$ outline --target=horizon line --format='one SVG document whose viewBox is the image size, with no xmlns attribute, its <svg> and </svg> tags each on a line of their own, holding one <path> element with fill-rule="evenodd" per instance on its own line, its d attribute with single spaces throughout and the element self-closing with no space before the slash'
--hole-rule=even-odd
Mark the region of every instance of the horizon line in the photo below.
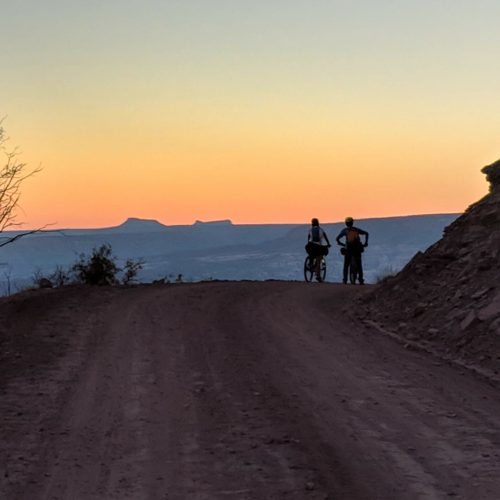
<svg viewBox="0 0 500 500">
<path fill-rule="evenodd" d="M 40 232 L 47 232 L 85 230 L 85 231 L 115 229 L 120 227 L 131 221 L 155 223 L 168 228 L 192 227 L 198 225 L 208 225 L 223 224 L 235 226 L 298 226 L 309 225 L 311 222 L 253 222 L 249 223 L 243 222 L 234 222 L 229 218 L 224 219 L 204 220 L 197 219 L 191 223 L 179 224 L 166 224 L 157 219 L 134 217 L 128 217 L 122 222 L 116 225 L 107 226 L 61 227 L 55 227 L 57 222 L 48 224 L 44 227 L 51 227 L 51 229 L 29 228 L 5 230 L 2 233 L 19 233 L 40 230 Z M 355 221 L 365 221 L 387 219 L 392 219 L 418 217 L 441 216 L 455 215 L 458 216 L 465 212 L 444 212 L 382 216 L 378 217 L 363 217 L 355 218 Z M 334 221 L 320 222 L 321 225 L 343 224 L 343 219 Z"/>
</svg>

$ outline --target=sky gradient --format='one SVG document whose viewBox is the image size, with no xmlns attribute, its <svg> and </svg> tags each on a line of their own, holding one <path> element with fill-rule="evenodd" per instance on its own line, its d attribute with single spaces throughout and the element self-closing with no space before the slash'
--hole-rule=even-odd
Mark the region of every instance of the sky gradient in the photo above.
<svg viewBox="0 0 500 500">
<path fill-rule="evenodd" d="M 498 63 L 500 4 L 497 0 L 344 1 L 336 0 L 202 0 L 63 0 L 20 0 L 1 5 L 0 28 L 2 80 L 0 87 L 0 112 L 12 146 L 21 147 L 22 160 L 44 169 L 25 183 L 19 217 L 28 228 L 54 222 L 60 227 L 91 227 L 117 225 L 129 216 L 157 219 L 166 224 L 188 224 L 196 220 L 232 219 L 236 223 L 307 222 L 313 215 L 324 221 L 337 221 L 348 215 L 358 218 L 427 213 L 460 212 L 488 191 L 479 168 L 500 158 L 500 67 Z"/>
</svg>

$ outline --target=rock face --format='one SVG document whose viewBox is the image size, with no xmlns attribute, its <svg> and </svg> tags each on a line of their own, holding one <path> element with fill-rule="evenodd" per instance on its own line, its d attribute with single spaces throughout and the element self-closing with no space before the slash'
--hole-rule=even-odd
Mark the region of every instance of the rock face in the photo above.
<svg viewBox="0 0 500 500">
<path fill-rule="evenodd" d="M 399 274 L 380 283 L 375 290 L 361 299 L 367 317 L 408 338 L 416 338 L 451 357 L 482 366 L 493 372 L 500 372 L 500 160 L 482 170 L 491 184 L 490 193 L 478 202 L 470 206 L 462 216 L 445 229 L 443 238 L 424 252 L 416 255 Z M 399 328 L 402 323 L 406 328 Z"/>
<path fill-rule="evenodd" d="M 490 191 L 498 191 L 500 188 L 500 159 L 498 161 L 490 165 L 483 168 L 481 172 L 486 173 L 487 179 L 490 183 Z"/>
</svg>

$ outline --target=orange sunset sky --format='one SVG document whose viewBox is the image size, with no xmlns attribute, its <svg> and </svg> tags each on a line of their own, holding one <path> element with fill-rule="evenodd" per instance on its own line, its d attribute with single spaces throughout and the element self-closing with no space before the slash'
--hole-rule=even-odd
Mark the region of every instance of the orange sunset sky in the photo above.
<svg viewBox="0 0 500 500">
<path fill-rule="evenodd" d="M 0 89 L 0 112 L 12 146 L 20 146 L 22 160 L 44 169 L 24 184 L 19 217 L 29 228 L 55 222 L 57 227 L 93 227 L 117 225 L 130 216 L 157 219 L 166 224 L 189 224 L 197 220 L 231 219 L 235 223 L 308 222 L 312 215 L 333 223 L 349 215 L 358 218 L 427 213 L 460 212 L 488 191 L 480 168 L 500 158 L 500 67 L 498 63 L 500 2 L 491 0 L 350 1 L 330 0 L 200 0 L 168 1 L 152 0 L 62 1 L 21 0 L 0 6 L 0 35 L 2 78 Z"/>
</svg>

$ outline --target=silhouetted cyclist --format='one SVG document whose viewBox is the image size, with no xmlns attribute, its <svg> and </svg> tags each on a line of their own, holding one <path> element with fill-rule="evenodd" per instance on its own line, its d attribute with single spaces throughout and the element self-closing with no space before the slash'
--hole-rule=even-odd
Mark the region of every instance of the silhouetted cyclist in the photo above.
<svg viewBox="0 0 500 500">
<path fill-rule="evenodd" d="M 368 243 L 369 233 L 361 229 L 353 226 L 354 222 L 353 217 L 347 217 L 345 220 L 346 227 L 340 232 L 336 239 L 337 244 L 345 248 L 344 255 L 343 279 L 343 283 L 347 284 L 349 269 L 353 258 L 357 267 L 359 282 L 360 284 L 364 284 L 362 261 L 361 255 Z M 361 241 L 361 236 L 365 236 L 365 240 L 364 245 Z M 345 238 L 345 242 L 341 242 L 341 238 Z"/>
<path fill-rule="evenodd" d="M 328 255 L 328 249 L 331 245 L 325 232 L 320 226 L 317 218 L 313 218 L 311 221 L 311 228 L 308 233 L 308 242 L 305 248 L 310 258 L 314 260 L 314 267 L 317 281 L 322 282 L 320 267 L 321 269 L 321 257 Z M 322 243 L 326 241 L 326 245 Z"/>
</svg>

